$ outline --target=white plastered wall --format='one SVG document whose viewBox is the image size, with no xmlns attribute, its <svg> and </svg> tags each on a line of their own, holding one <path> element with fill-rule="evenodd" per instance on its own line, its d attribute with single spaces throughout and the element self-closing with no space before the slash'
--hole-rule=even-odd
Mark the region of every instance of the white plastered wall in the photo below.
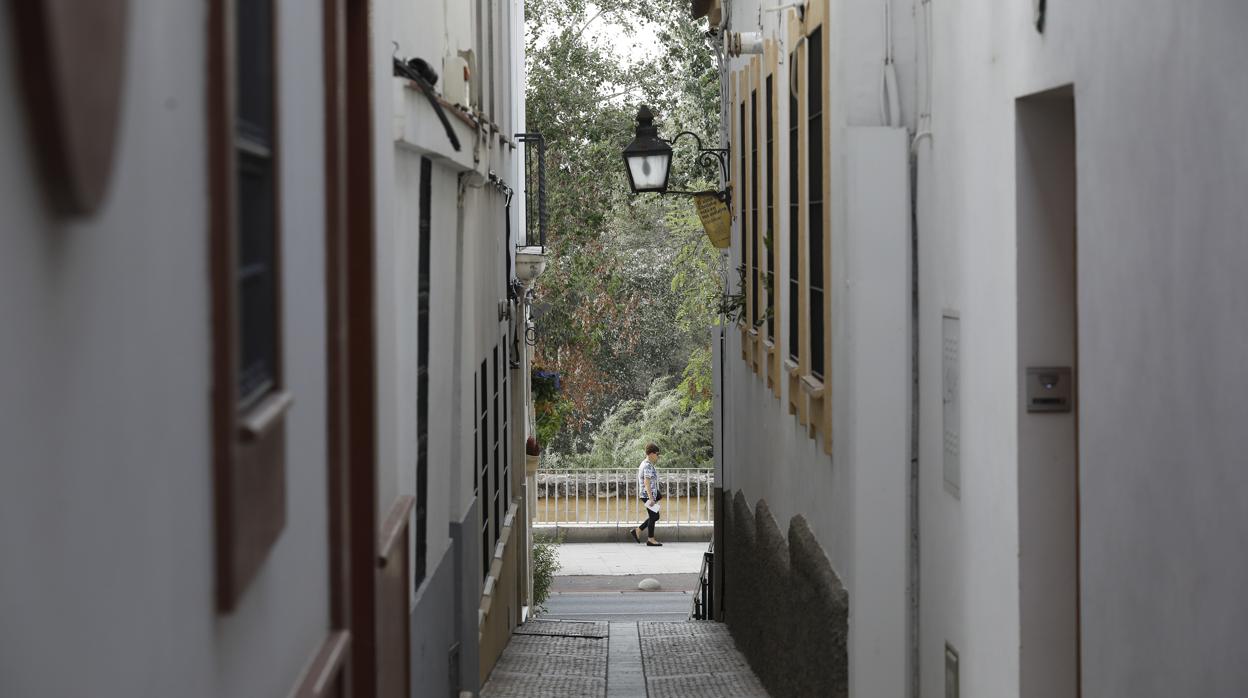
<svg viewBox="0 0 1248 698">
<path fill-rule="evenodd" d="M 14 697 L 90 695 L 161 696 L 286 695 L 328 628 L 325 465 L 323 85 L 319 71 L 305 69 L 322 61 L 320 13 L 298 12 L 294 2 L 279 2 L 280 163 L 283 246 L 284 376 L 296 402 L 287 417 L 287 525 L 232 615 L 215 610 L 211 395 L 205 70 L 205 6 L 147 1 L 132 2 L 117 153 L 109 195 L 97 215 L 75 221 L 52 216 L 45 205 L 15 69 L 0 70 L 0 93 L 12 96 L 0 105 L 0 206 L 4 215 L 0 260 L 0 313 L 7 329 L 0 343 L 0 558 L 6 559 L 0 592 L 0 694 Z M 11 15 L 0 12 L 0 52 L 14 53 Z"/>
<path fill-rule="evenodd" d="M 832 326 L 834 446 L 830 457 L 788 411 L 787 379 L 779 400 L 741 358 L 741 332 L 729 327 L 725 353 L 724 488 L 743 491 L 751 506 L 765 498 L 783 533 L 793 515 L 805 516 L 850 594 L 849 656 L 851 696 L 906 695 L 908 688 L 907 556 L 908 552 L 907 490 L 909 459 L 909 240 L 907 139 L 903 130 L 879 128 L 879 92 L 884 48 L 884 8 L 877 3 L 849 1 L 827 3 L 825 85 L 831 105 L 824 118 L 833 157 L 824 164 L 832 186 L 827 318 Z M 894 5 L 894 35 L 905 123 L 913 123 L 913 94 L 903 87 L 914 79 L 912 33 L 901 18 L 911 16 L 909 2 Z M 788 102 L 783 91 L 778 96 L 779 114 L 777 204 L 788 204 Z M 732 31 L 757 31 L 758 2 L 730 2 Z M 788 279 L 787 235 L 776 236 L 777 278 Z M 777 14 L 763 14 L 765 37 L 788 33 Z M 782 314 L 793 303 L 785 282 L 777 287 Z M 788 85 L 788 59 L 777 68 L 776 85 Z M 782 231 L 789 229 L 788 205 L 776 208 Z M 787 356 L 787 335 L 778 319 L 779 350 Z M 729 73 L 748 63 L 749 56 L 732 60 Z M 732 266 L 741 262 L 739 249 L 734 251 Z"/>
<path fill-rule="evenodd" d="M 943 642 L 951 639 L 962 652 L 962 696 L 1012 695 L 1019 690 L 1017 413 L 1018 389 L 1015 300 L 1014 99 L 1065 84 L 1074 84 L 1077 129 L 1083 695 L 1237 695 L 1245 680 L 1242 662 L 1225 660 L 1246 620 L 1237 580 L 1244 576 L 1244 561 L 1226 551 L 1244 549 L 1246 490 L 1236 435 L 1247 414 L 1241 396 L 1248 379 L 1238 353 L 1247 338 L 1241 269 L 1248 256 L 1242 225 L 1248 209 L 1236 183 L 1248 176 L 1248 153 L 1234 115 L 1248 107 L 1244 76 L 1217 67 L 1245 64 L 1248 54 L 1238 35 L 1248 16 L 1242 3 L 1050 3 L 1044 36 L 1033 30 L 1031 3 L 935 2 L 933 141 L 920 147 L 920 260 L 923 303 L 923 693 L 943 691 Z M 954 500 L 940 486 L 939 324 L 942 307 L 960 310 L 963 353 L 962 499 Z"/>
</svg>

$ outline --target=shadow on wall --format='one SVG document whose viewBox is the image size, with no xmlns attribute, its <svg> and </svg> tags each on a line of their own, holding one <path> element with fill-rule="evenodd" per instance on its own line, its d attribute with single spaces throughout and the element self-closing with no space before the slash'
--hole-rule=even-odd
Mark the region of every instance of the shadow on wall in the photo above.
<svg viewBox="0 0 1248 698">
<path fill-rule="evenodd" d="M 776 696 L 803 695 L 842 698 L 848 696 L 848 594 L 802 515 L 791 518 L 786 542 L 764 499 L 759 501 L 753 514 L 740 490 L 725 511 L 725 617 L 733 638 L 768 691 Z"/>
</svg>

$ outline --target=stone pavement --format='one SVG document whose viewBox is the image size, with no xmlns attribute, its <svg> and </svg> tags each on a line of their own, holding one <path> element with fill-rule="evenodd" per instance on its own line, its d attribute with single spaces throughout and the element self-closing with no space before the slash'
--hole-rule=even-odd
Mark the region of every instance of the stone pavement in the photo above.
<svg viewBox="0 0 1248 698">
<path fill-rule="evenodd" d="M 618 543 L 574 543 L 558 545 L 559 565 L 556 575 L 643 575 L 700 573 L 703 555 L 708 548 L 708 543 L 665 543 L 661 548 L 635 544 L 631 539 L 623 539 Z M 622 531 L 620 536 L 625 536 L 627 531 Z"/>
<path fill-rule="evenodd" d="M 552 621 L 531 621 L 518 628 L 481 692 L 482 698 L 581 698 L 767 698 L 767 694 L 735 646 L 724 624 L 705 621 L 620 623 Z"/>
</svg>

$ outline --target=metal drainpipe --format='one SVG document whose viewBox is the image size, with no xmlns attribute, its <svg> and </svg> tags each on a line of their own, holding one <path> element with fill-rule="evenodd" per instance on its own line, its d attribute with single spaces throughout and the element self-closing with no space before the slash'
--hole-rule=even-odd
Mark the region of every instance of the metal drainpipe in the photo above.
<svg viewBox="0 0 1248 698">
<path fill-rule="evenodd" d="M 921 550 L 920 493 L 920 469 L 920 330 L 918 234 L 919 176 L 918 172 L 919 160 L 917 150 L 910 148 L 911 197 L 911 267 L 910 271 L 911 297 L 911 374 L 912 378 L 910 416 L 910 452 L 908 493 L 910 538 L 909 565 L 910 605 L 909 611 L 910 637 L 910 655 L 909 659 L 911 678 L 910 698 L 919 698 L 921 692 L 920 579 Z"/>
<path fill-rule="evenodd" d="M 716 518 L 721 521 L 729 498 L 726 441 L 726 421 L 727 417 L 725 381 L 726 345 L 725 340 L 727 317 L 721 313 L 719 327 L 719 347 L 720 445 L 720 471 L 723 476 L 723 482 L 718 483 L 722 499 L 716 502 Z M 730 147 L 729 120 L 729 96 L 727 90 L 728 67 L 723 45 L 723 38 L 730 21 L 731 5 L 725 7 L 715 38 L 717 42 L 716 57 L 721 88 L 720 103 L 720 142 L 723 147 Z M 728 553 L 725 546 L 721 546 L 713 552 L 719 559 L 719 564 L 712 567 L 712 588 L 717 576 L 719 581 L 719 593 L 713 595 L 719 608 L 713 610 L 716 620 L 723 622 L 727 611 L 722 601 L 727 597 L 724 592 L 729 581 L 726 577 L 724 559 Z M 724 274 L 723 281 L 725 291 L 731 282 L 731 274 Z M 726 188 L 729 183 L 725 180 L 721 186 Z M 731 267 L 729 251 L 729 267 Z"/>
</svg>

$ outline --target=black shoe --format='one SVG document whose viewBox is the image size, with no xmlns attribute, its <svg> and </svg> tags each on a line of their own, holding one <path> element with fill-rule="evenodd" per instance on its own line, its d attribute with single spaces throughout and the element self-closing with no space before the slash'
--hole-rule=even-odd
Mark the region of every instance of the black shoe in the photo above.
<svg viewBox="0 0 1248 698">
<path fill-rule="evenodd" d="M 663 544 L 659 542 L 654 542 L 648 541 L 647 540 L 646 545 L 652 547 L 661 547 L 664 545 Z"/>
<path fill-rule="evenodd" d="M 635 542 L 640 544 L 641 542 L 637 534 L 636 529 L 629 529 L 629 533 Z"/>
</svg>

